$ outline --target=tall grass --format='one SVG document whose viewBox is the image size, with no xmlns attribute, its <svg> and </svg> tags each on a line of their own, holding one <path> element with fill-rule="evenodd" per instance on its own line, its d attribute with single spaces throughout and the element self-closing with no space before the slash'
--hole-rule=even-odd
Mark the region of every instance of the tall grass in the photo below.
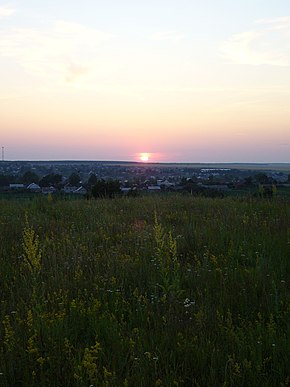
<svg viewBox="0 0 290 387">
<path fill-rule="evenodd" d="M 156 386 L 285 386 L 290 384 L 289 360 L 290 356 L 290 264 L 289 203 L 282 200 L 205 199 L 172 195 L 164 197 L 125 198 L 112 200 L 81 201 L 0 201 L 0 386 Z"/>
</svg>

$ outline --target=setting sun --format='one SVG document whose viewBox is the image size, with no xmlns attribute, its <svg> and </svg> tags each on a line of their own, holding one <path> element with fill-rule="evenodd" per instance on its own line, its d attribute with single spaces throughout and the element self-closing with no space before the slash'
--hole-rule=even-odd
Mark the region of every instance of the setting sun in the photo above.
<svg viewBox="0 0 290 387">
<path fill-rule="evenodd" d="M 150 157 L 150 154 L 148 153 L 140 153 L 139 159 L 140 157 L 140 161 L 144 162 L 148 162 Z"/>
</svg>

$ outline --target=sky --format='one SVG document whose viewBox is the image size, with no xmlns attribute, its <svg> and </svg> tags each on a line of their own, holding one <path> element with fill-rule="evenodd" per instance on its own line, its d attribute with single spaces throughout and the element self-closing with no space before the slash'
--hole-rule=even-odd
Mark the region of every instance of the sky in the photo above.
<svg viewBox="0 0 290 387">
<path fill-rule="evenodd" d="M 5 160 L 105 160 L 144 161 L 148 158 L 153 162 L 290 162 L 290 0 L 284 0 L 101 0 L 0 1 L 0 146 L 5 148 Z"/>
</svg>

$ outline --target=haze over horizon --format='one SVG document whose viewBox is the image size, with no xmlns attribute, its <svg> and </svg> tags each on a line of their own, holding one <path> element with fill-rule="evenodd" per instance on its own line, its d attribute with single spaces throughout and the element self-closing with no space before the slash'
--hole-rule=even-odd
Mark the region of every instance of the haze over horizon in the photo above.
<svg viewBox="0 0 290 387">
<path fill-rule="evenodd" d="M 217 162 L 273 163 L 290 162 L 290 2 L 286 0 L 269 1 L 249 0 L 231 1 L 151 0 L 144 2 L 131 0 L 85 1 L 40 2 L 36 0 L 16 1 L 0 1 L 0 146 L 5 146 L 5 158 L 12 160 L 112 160 L 166 162 Z"/>
</svg>

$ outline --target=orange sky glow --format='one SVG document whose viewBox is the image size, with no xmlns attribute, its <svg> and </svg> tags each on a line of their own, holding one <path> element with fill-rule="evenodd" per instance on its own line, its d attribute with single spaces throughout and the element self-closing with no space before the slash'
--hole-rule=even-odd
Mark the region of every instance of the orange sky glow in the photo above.
<svg viewBox="0 0 290 387">
<path fill-rule="evenodd" d="M 290 162 L 290 6 L 288 1 L 264 2 L 262 9 L 258 0 L 253 0 L 250 13 L 243 1 L 235 3 L 225 0 L 207 7 L 206 3 L 183 0 L 183 6 L 176 0 L 155 2 L 150 0 L 143 4 L 125 0 L 121 4 L 114 2 L 115 14 L 109 4 L 102 5 L 86 0 L 80 12 L 79 2 L 73 0 L 70 4 L 60 4 L 54 0 L 46 4 L 29 0 L 24 4 L 0 0 L 0 146 L 4 146 L 7 159 L 35 160 L 40 159 L 113 160 L 152 162 Z"/>
</svg>

